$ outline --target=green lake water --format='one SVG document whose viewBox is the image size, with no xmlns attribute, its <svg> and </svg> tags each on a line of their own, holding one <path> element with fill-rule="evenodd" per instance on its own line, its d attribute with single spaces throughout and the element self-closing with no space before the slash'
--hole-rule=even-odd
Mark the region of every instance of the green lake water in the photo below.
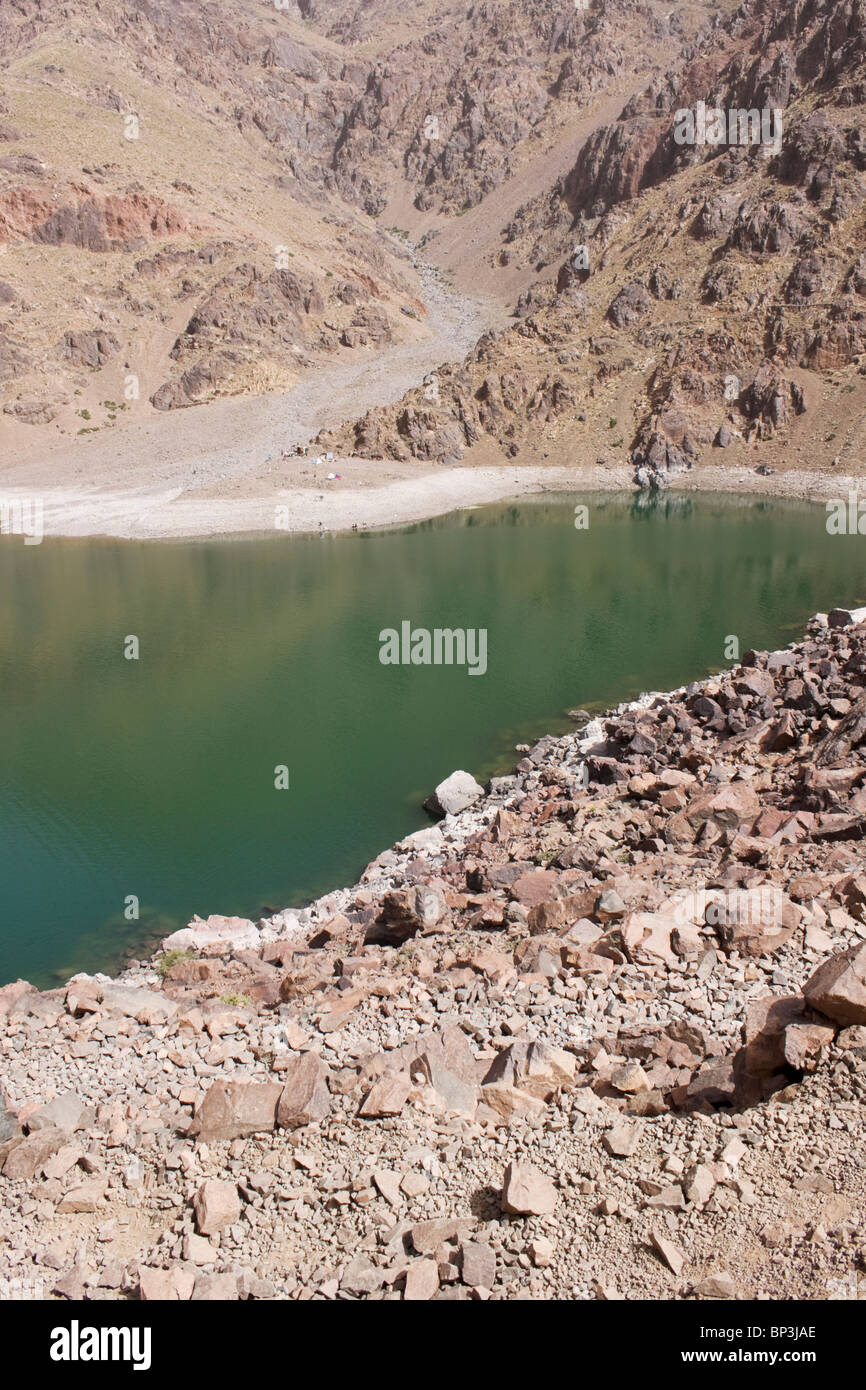
<svg viewBox="0 0 866 1390">
<path fill-rule="evenodd" d="M 724 665 L 725 638 L 737 635 L 741 649 L 785 646 L 815 610 L 862 601 L 866 592 L 866 543 L 859 537 L 827 536 L 824 507 L 727 497 L 664 498 L 656 505 L 597 495 L 486 507 L 401 530 L 368 534 L 141 544 L 109 541 L 0 541 L 0 684 L 3 724 L 0 794 L 0 984 L 21 975 L 44 987 L 79 969 L 115 969 L 130 951 L 185 923 L 194 912 L 257 916 L 353 881 L 370 858 L 427 820 L 420 801 L 457 766 L 483 777 L 514 764 L 513 743 L 568 726 L 567 707 L 615 703 L 644 689 L 669 689 Z M 406 620 L 415 627 L 487 629 L 487 674 L 471 677 L 464 667 L 382 665 L 379 632 Z M 589 507 L 589 529 L 574 529 L 574 506 Z M 140 921 L 124 920 L 129 895 L 140 901 Z M 123 656 L 129 634 L 140 640 L 139 660 Z M 289 768 L 289 789 L 275 788 L 275 767 Z"/>
</svg>

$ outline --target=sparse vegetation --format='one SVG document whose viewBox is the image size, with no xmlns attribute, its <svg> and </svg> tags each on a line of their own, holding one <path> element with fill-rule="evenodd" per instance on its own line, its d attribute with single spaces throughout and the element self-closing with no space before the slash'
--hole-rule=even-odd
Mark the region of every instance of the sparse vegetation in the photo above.
<svg viewBox="0 0 866 1390">
<path fill-rule="evenodd" d="M 196 958 L 196 952 L 189 950 L 174 949 L 162 954 L 156 965 L 156 969 L 161 978 L 165 978 L 176 965 Z"/>
</svg>

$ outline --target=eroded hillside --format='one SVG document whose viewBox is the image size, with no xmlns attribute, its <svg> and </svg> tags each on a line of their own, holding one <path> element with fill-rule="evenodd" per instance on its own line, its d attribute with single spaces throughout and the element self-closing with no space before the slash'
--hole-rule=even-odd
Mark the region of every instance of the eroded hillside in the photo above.
<svg viewBox="0 0 866 1390">
<path fill-rule="evenodd" d="M 494 264 L 506 273 L 516 264 L 534 267 L 536 279 L 519 298 L 511 327 L 482 339 L 463 367 L 445 369 L 391 410 L 373 412 L 347 430 L 326 436 L 330 443 L 362 455 L 455 462 L 472 450 L 535 460 L 632 462 L 638 483 L 656 487 L 704 462 L 732 458 L 758 469 L 798 467 L 860 475 L 862 450 L 866 250 L 863 205 L 866 28 L 863 4 L 760 1 L 713 25 L 708 34 L 584 142 L 571 168 L 549 190 L 524 204 L 502 229 Z M 678 112 L 697 113 L 700 103 L 725 115 L 724 143 L 678 141 Z M 748 112 L 765 120 L 755 140 Z"/>
<path fill-rule="evenodd" d="M 341 356 L 423 338 L 425 311 L 411 257 L 385 210 L 404 206 L 426 217 L 427 236 L 511 182 L 517 207 L 527 169 L 584 122 L 595 98 L 657 76 L 706 21 L 701 6 L 604 0 L 585 9 L 565 4 L 415 6 L 409 20 L 401 6 L 322 3 L 273 7 L 248 0 L 135 4 L 122 0 L 81 0 L 58 9 L 39 0 L 15 0 L 0 15 L 0 244 L 0 376 L 6 436 L 9 440 L 117 427 L 127 417 L 206 402 L 216 396 L 290 388 L 308 371 Z"/>
</svg>

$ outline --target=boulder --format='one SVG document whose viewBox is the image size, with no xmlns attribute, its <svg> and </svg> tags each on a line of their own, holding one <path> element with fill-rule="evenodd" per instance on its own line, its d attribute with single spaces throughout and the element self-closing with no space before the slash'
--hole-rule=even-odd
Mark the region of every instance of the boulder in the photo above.
<svg viewBox="0 0 866 1390">
<path fill-rule="evenodd" d="M 459 1115 L 469 1118 L 474 1116 L 478 1099 L 476 1087 L 467 1083 L 437 1060 L 424 1054 L 417 1063 L 418 1072 L 425 1085 L 424 1103 L 442 1114 Z"/>
<path fill-rule="evenodd" d="M 742 1031 L 744 1047 L 740 1057 L 746 1074 L 751 1077 L 766 1077 L 779 1071 L 785 1066 L 786 1032 L 790 1026 L 808 1021 L 805 998 L 800 995 L 768 996 L 748 1002 L 746 1008 Z"/>
<path fill-rule="evenodd" d="M 821 1013 L 843 1025 L 866 1025 L 866 942 L 861 942 L 847 950 L 835 954 L 822 963 L 805 984 L 804 993 L 809 1003 Z"/>
<path fill-rule="evenodd" d="M 63 1130 L 57 1129 L 43 1129 L 30 1134 L 14 1144 L 7 1156 L 3 1168 L 3 1175 L 10 1179 L 32 1179 L 45 1163 L 64 1143 L 67 1137 Z"/>
<path fill-rule="evenodd" d="M 69 1135 L 92 1124 L 95 1118 L 95 1112 L 87 1107 L 74 1092 L 68 1091 L 42 1106 L 27 1118 L 27 1125 L 31 1133 L 41 1130 L 56 1128 Z"/>
<path fill-rule="evenodd" d="M 716 1179 L 709 1165 L 702 1163 L 691 1165 L 683 1174 L 682 1183 L 682 1189 L 687 1201 L 696 1206 L 701 1207 L 711 1198 L 716 1186 Z"/>
<path fill-rule="evenodd" d="M 412 1246 L 418 1254 L 437 1254 L 450 1242 L 468 1237 L 475 1224 L 474 1219 L 470 1217 L 451 1218 L 439 1216 L 413 1224 L 409 1232 Z"/>
<path fill-rule="evenodd" d="M 444 929 L 448 913 L 447 905 L 441 889 L 431 883 L 422 883 L 407 889 L 392 889 L 386 892 L 377 922 L 367 933 L 367 940 L 385 940 L 393 944 L 399 944 L 420 932 L 425 934 Z"/>
<path fill-rule="evenodd" d="M 770 883 L 756 887 L 719 893 L 711 892 L 705 915 L 705 922 L 716 927 L 721 944 L 727 949 L 754 956 L 773 953 L 790 940 L 800 923 L 802 912 L 782 891 Z"/>
<path fill-rule="evenodd" d="M 106 1178 L 94 1178 L 70 1189 L 64 1194 L 56 1208 L 58 1214 L 91 1214 L 97 1212 L 104 1201 L 107 1184 Z"/>
<path fill-rule="evenodd" d="M 281 1083 L 216 1080 L 210 1087 L 201 1102 L 197 1105 L 189 1134 L 209 1143 L 272 1131 L 275 1127 L 277 1107 L 285 1088 Z"/>
<path fill-rule="evenodd" d="M 622 941 L 631 959 L 637 963 L 654 964 L 662 962 L 668 965 L 676 964 L 677 956 L 672 947 L 672 933 L 683 925 L 673 912 L 661 911 L 657 912 L 631 912 L 621 930 Z"/>
<path fill-rule="evenodd" d="M 238 1276 L 232 1273 L 198 1273 L 195 1277 L 195 1283 L 191 1297 L 192 1301 L 235 1301 L 239 1300 Z"/>
<path fill-rule="evenodd" d="M 425 1258 L 411 1262 L 406 1272 L 404 1295 L 404 1300 L 411 1301 L 428 1301 L 434 1297 L 440 1287 L 439 1269 L 436 1259 Z"/>
<path fill-rule="evenodd" d="M 216 1234 L 235 1223 L 240 1218 L 241 1206 L 237 1186 L 233 1183 L 217 1179 L 207 1179 L 202 1183 L 195 1196 L 193 1203 L 197 1227 L 200 1234 L 206 1236 Z"/>
<path fill-rule="evenodd" d="M 186 928 L 180 929 L 163 940 L 162 949 L 166 951 L 173 950 L 201 949 L 213 945 L 229 945 L 242 948 L 256 946 L 259 940 L 259 933 L 255 923 L 248 919 L 214 914 L 203 920 L 195 915 Z"/>
<path fill-rule="evenodd" d="M 28 981 L 20 979 L 0 988 L 0 1018 L 5 1018 L 20 1001 L 28 995 L 37 993 L 34 988 Z"/>
<path fill-rule="evenodd" d="M 139 1022 L 146 1025 L 165 1023 L 177 1013 L 179 1006 L 160 992 L 155 990 L 117 984 L 112 981 L 107 981 L 99 987 L 99 998 L 103 1010 L 134 1018 Z"/>
<path fill-rule="evenodd" d="M 837 1029 L 832 1023 L 807 1022 L 794 1022 L 786 1028 L 784 1038 L 784 1059 L 787 1065 L 797 1070 L 804 1070 L 812 1060 L 818 1057 L 823 1048 L 833 1042 Z"/>
<path fill-rule="evenodd" d="M 408 1072 L 401 1071 L 384 1074 L 375 1082 L 363 1101 L 359 1113 L 364 1118 L 380 1118 L 394 1116 L 399 1114 L 408 1098 L 411 1087 L 411 1080 Z"/>
<path fill-rule="evenodd" d="M 344 1271 L 340 1280 L 340 1288 L 355 1297 L 363 1297 L 377 1291 L 384 1283 L 384 1272 L 379 1268 L 366 1256 L 358 1254 L 350 1262 Z"/>
<path fill-rule="evenodd" d="M 549 1101 L 558 1089 L 573 1083 L 577 1062 L 575 1056 L 539 1041 L 517 1041 L 502 1051 L 492 1063 L 484 1078 L 481 1099 L 486 1100 L 486 1088 L 495 1084 L 517 1088 L 540 1100 Z"/>
<path fill-rule="evenodd" d="M 675 1276 L 679 1276 L 685 1264 L 685 1257 L 682 1252 L 669 1238 L 667 1234 L 659 1230 L 653 1230 L 650 1235 L 651 1243 L 663 1261 Z"/>
<path fill-rule="evenodd" d="M 484 795 L 484 790 L 469 773 L 458 769 L 436 787 L 434 791 L 423 804 L 433 815 L 441 817 L 456 814 L 465 809 Z"/>
<path fill-rule="evenodd" d="M 511 1162 L 505 1170 L 502 1194 L 502 1208 L 509 1213 L 519 1215 L 546 1215 L 552 1213 L 557 1204 L 558 1194 L 552 1182 L 530 1164 Z"/>
<path fill-rule="evenodd" d="M 470 1287 L 492 1289 L 496 1279 L 497 1260 L 495 1250 L 485 1242 L 467 1241 L 461 1245 L 461 1276 L 463 1283 Z"/>
<path fill-rule="evenodd" d="M 668 824 L 666 833 L 668 841 L 672 843 L 693 841 L 700 827 L 709 821 L 722 830 L 737 829 L 742 825 L 752 823 L 760 812 L 760 803 L 756 792 L 748 781 L 726 783 L 718 790 L 700 794 L 691 800 L 683 810 L 672 817 Z"/>
<path fill-rule="evenodd" d="M 284 1085 L 278 1101 L 276 1119 L 282 1128 L 295 1129 L 322 1120 L 329 1112 L 331 1100 L 327 1082 L 329 1069 L 315 1053 L 307 1052 L 290 1059 L 287 1067 L 283 1073 Z"/>
<path fill-rule="evenodd" d="M 158 1301 L 186 1301 L 191 1298 L 195 1280 L 195 1275 L 181 1264 L 176 1264 L 167 1270 L 159 1269 L 143 1266 L 139 1267 L 139 1297 L 141 1301 L 153 1302 Z"/>
<path fill-rule="evenodd" d="M 635 1152 L 640 1135 L 637 1125 L 621 1122 L 614 1125 L 603 1137 L 602 1142 L 608 1154 L 614 1157 L 629 1157 Z"/>
<path fill-rule="evenodd" d="M 711 1059 L 698 1069 L 692 1076 L 687 1088 L 687 1101 L 704 1101 L 713 1104 L 732 1104 L 737 1088 L 734 1060 L 733 1056 Z"/>
</svg>

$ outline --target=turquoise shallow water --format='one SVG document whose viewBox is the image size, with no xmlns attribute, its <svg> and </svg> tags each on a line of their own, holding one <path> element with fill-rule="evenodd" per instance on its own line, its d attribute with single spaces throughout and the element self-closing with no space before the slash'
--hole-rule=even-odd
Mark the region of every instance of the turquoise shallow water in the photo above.
<svg viewBox="0 0 866 1390">
<path fill-rule="evenodd" d="M 728 497 L 668 498 L 648 507 L 627 496 L 594 496 L 486 507 L 397 531 L 358 535 L 172 543 L 50 541 L 26 548 L 16 536 L 0 540 L 0 688 L 4 723 L 0 788 L 0 983 L 21 974 L 44 986 L 78 969 L 114 969 L 127 953 L 200 912 L 257 913 L 304 900 L 353 879 L 371 856 L 427 820 L 419 804 L 436 782 L 459 766 L 483 776 L 511 764 L 514 741 L 569 726 L 562 713 L 570 706 L 614 703 L 645 688 L 668 689 L 724 664 L 725 638 L 737 634 L 741 649 L 783 645 L 797 637 L 811 612 L 866 595 L 866 551 L 862 537 L 827 536 L 823 507 Z M 487 674 L 471 678 L 464 667 L 381 665 L 379 633 L 406 620 L 415 627 L 487 629 Z M 138 661 L 124 659 L 124 639 L 133 634 L 141 643 Z M 589 529 L 575 530 L 574 506 L 589 506 Z M 129 895 L 140 901 L 140 921 L 123 917 Z M 289 788 L 275 789 L 274 768 L 289 770 Z"/>
</svg>

